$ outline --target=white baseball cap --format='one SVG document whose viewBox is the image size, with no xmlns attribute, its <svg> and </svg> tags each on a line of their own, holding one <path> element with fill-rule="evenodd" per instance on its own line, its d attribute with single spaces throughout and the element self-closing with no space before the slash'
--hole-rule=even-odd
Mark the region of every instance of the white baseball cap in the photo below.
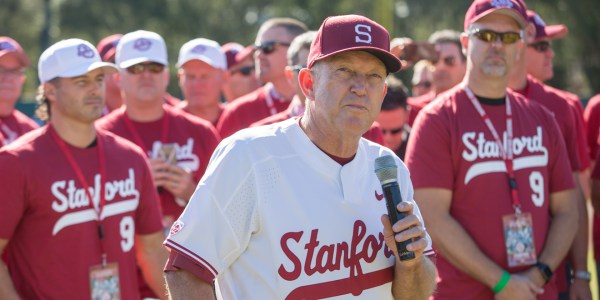
<svg viewBox="0 0 600 300">
<path fill-rule="evenodd" d="M 136 64 L 149 61 L 158 63 L 168 66 L 168 58 L 166 45 L 164 40 L 161 36 L 154 32 L 139 30 L 124 35 L 120 40 L 117 46 L 116 55 L 116 64 L 121 68 L 126 68 Z"/>
<path fill-rule="evenodd" d="M 74 77 L 83 75 L 91 71 L 99 68 L 103 68 L 105 73 L 112 73 L 118 70 L 116 65 L 102 61 L 95 47 L 90 43 L 81 39 L 72 38 L 72 39 L 63 40 L 56 43 L 44 51 L 40 57 L 38 64 L 38 76 L 41 83 L 43 83 L 58 77 Z"/>
<path fill-rule="evenodd" d="M 225 54 L 218 43 L 215 41 L 203 38 L 198 38 L 187 42 L 180 49 L 178 61 L 176 66 L 179 68 L 188 61 L 196 59 L 205 62 L 217 69 L 227 70 L 227 62 Z"/>
</svg>

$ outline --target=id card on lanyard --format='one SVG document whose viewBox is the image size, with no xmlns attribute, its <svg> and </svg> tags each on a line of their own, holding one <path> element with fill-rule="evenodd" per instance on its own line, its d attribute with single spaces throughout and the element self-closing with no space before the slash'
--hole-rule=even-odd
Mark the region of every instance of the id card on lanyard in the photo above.
<svg viewBox="0 0 600 300">
<path fill-rule="evenodd" d="M 509 267 L 527 266 L 537 263 L 537 260 L 533 235 L 533 225 L 531 213 L 523 213 L 521 209 L 521 204 L 518 195 L 517 185 L 514 168 L 513 146 L 513 133 L 512 110 L 510 100 L 507 94 L 506 99 L 506 128 L 507 136 L 506 147 L 505 149 L 499 135 L 485 111 L 470 89 L 465 84 L 464 88 L 468 97 L 488 129 L 494 138 L 505 163 L 508 179 L 508 185 L 510 189 L 512 205 L 515 213 L 503 216 L 503 228 L 508 264 Z"/>
<path fill-rule="evenodd" d="M 95 191 L 99 198 L 97 202 L 94 201 L 89 185 L 84 176 L 82 170 L 75 160 L 75 158 L 66 144 L 51 125 L 48 125 L 50 133 L 53 139 L 60 148 L 62 153 L 72 170 L 75 174 L 80 185 L 84 188 L 90 204 L 96 213 L 97 219 L 97 233 L 100 241 L 101 259 L 101 263 L 90 267 L 89 271 L 91 299 L 120 299 L 119 269 L 117 262 L 108 263 L 108 256 L 106 252 L 105 241 L 105 235 L 102 223 L 102 212 L 106 202 L 104 190 L 104 184 L 106 181 L 106 165 L 105 156 L 102 139 L 96 134 L 97 151 L 100 179 L 100 184 L 99 191 Z"/>
</svg>

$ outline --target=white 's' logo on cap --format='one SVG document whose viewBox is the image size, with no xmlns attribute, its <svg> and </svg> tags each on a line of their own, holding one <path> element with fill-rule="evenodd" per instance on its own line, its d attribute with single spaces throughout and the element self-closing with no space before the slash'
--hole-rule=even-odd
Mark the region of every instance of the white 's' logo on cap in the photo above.
<svg viewBox="0 0 600 300">
<path fill-rule="evenodd" d="M 201 54 L 205 52 L 206 51 L 206 47 L 202 45 L 198 45 L 196 46 L 192 49 L 191 50 L 192 53 Z"/>
<path fill-rule="evenodd" d="M 0 43 L 0 51 L 4 50 L 8 50 L 12 51 L 16 50 L 16 47 L 11 43 L 7 41 L 5 41 Z"/>
<path fill-rule="evenodd" d="M 509 0 L 493 0 L 491 4 L 492 7 L 504 7 L 511 8 L 513 7 L 513 3 Z"/>
<path fill-rule="evenodd" d="M 355 42 L 358 43 L 362 43 L 371 44 L 372 40 L 371 33 L 370 35 L 371 30 L 371 26 L 362 24 L 358 24 L 356 25 L 355 26 L 355 33 L 357 34 L 355 37 Z"/>
<path fill-rule="evenodd" d="M 134 43 L 133 47 L 136 49 L 140 51 L 146 51 L 151 48 L 152 43 L 153 42 L 149 40 L 144 38 L 138 38 Z"/>
<path fill-rule="evenodd" d="M 88 59 L 94 57 L 94 52 L 90 47 L 85 44 L 80 44 L 77 48 L 77 55 L 81 57 L 88 58 Z"/>
</svg>

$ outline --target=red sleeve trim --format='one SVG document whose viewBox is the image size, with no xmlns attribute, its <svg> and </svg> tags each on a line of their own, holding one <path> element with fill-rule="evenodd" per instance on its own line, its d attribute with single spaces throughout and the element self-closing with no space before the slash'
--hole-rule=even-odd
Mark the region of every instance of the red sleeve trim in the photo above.
<svg viewBox="0 0 600 300">
<path fill-rule="evenodd" d="M 166 272 L 174 271 L 182 269 L 187 271 L 193 274 L 201 280 L 207 283 L 212 285 L 215 278 L 210 271 L 207 270 L 203 267 L 197 264 L 192 260 L 180 253 L 175 250 L 171 251 L 164 270 Z"/>
</svg>

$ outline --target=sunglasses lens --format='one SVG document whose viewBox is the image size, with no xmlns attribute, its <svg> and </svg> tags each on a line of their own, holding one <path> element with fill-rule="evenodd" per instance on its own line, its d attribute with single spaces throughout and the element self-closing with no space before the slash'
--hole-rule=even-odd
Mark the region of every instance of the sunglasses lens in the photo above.
<svg viewBox="0 0 600 300">
<path fill-rule="evenodd" d="M 239 72 L 244 76 L 249 76 L 254 69 L 254 66 L 246 66 L 241 68 L 240 67 Z"/>
<path fill-rule="evenodd" d="M 491 31 L 480 31 L 476 33 L 476 36 L 481 40 L 485 42 L 492 42 L 496 41 L 497 37 L 497 35 L 495 32 Z"/>
<path fill-rule="evenodd" d="M 543 53 L 547 51 L 550 47 L 550 43 L 547 41 L 541 41 L 528 45 L 533 48 L 538 52 Z"/>
<path fill-rule="evenodd" d="M 267 55 L 273 52 L 275 47 L 275 43 L 273 42 L 266 42 L 256 45 L 254 49 L 259 50 L 265 54 L 267 54 Z"/>
<path fill-rule="evenodd" d="M 517 42 L 518 40 L 519 42 L 520 37 L 519 33 L 513 32 L 505 32 L 507 33 L 500 34 L 502 43 L 507 44 L 512 44 Z"/>
<path fill-rule="evenodd" d="M 127 71 L 132 74 L 139 74 L 143 73 L 146 69 L 152 73 L 156 73 L 154 74 L 161 73 L 164 69 L 164 65 L 156 63 L 152 63 L 148 64 L 138 64 L 131 66 L 127 68 Z"/>
</svg>

